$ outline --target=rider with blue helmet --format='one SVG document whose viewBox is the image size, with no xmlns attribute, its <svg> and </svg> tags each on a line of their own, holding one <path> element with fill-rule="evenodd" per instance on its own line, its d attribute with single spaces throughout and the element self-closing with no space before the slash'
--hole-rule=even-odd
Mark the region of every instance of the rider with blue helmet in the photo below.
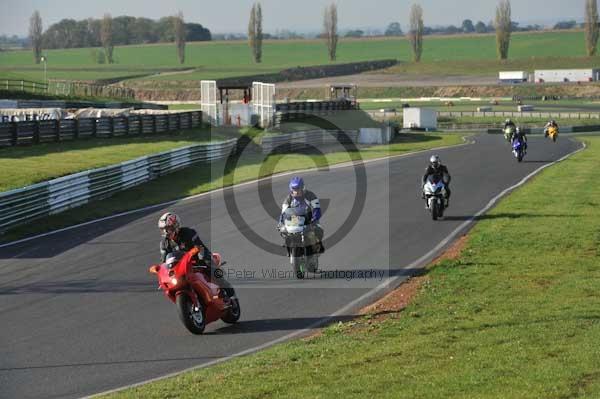
<svg viewBox="0 0 600 399">
<path fill-rule="evenodd" d="M 293 206 L 297 206 L 303 202 L 309 209 L 311 213 L 311 224 L 313 224 L 315 228 L 315 233 L 320 243 L 320 248 L 319 252 L 324 252 L 324 248 L 322 242 L 323 234 L 323 230 L 319 223 L 321 216 L 320 202 L 317 196 L 311 191 L 306 189 L 303 178 L 295 175 L 289 182 L 289 193 L 283 202 L 282 209 L 279 221 L 279 225 L 283 223 L 283 218 L 285 210 Z"/>
</svg>

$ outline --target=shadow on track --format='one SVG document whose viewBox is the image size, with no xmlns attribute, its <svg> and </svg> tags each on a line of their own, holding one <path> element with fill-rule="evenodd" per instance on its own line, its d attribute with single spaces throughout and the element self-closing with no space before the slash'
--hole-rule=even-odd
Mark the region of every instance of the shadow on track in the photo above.
<svg viewBox="0 0 600 399">
<path fill-rule="evenodd" d="M 478 216 L 470 215 L 466 215 L 446 216 L 440 221 L 466 221 L 472 219 L 476 221 L 484 220 L 507 219 L 534 218 L 556 217 L 565 218 L 571 218 L 576 215 L 558 214 L 543 214 L 521 213 L 501 213 L 497 214 L 487 214 Z"/>
</svg>

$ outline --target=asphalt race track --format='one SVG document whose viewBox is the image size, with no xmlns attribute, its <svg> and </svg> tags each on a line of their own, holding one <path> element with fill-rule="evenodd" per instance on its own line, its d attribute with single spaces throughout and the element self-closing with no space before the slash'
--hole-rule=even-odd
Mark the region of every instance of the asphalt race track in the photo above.
<svg viewBox="0 0 600 399">
<path fill-rule="evenodd" d="M 240 229 L 229 215 L 222 191 L 181 202 L 168 208 L 181 215 L 185 224 L 197 228 L 204 240 L 228 262 L 223 269 L 237 290 L 243 308 L 240 323 L 231 327 L 219 321 L 208 326 L 204 336 L 192 336 L 179 321 L 175 306 L 156 289 L 155 277 L 146 271 L 158 258 L 159 233 L 155 223 L 165 208 L 143 211 L 0 248 L 0 398 L 62 398 L 81 397 L 154 378 L 224 358 L 260 346 L 302 330 L 311 329 L 334 313 L 333 320 L 345 320 L 353 310 L 384 291 L 372 292 L 390 278 L 408 276 L 407 267 L 427 254 L 415 268 L 436 254 L 430 252 L 451 233 L 487 205 L 490 200 L 537 169 L 580 148 L 580 144 L 563 137 L 555 144 L 541 137 L 530 137 L 529 151 L 523 163 L 518 164 L 500 135 L 480 135 L 470 144 L 368 163 L 361 187 L 366 188 L 364 207 L 360 210 L 360 190 L 356 190 L 355 168 L 348 167 L 303 173 L 308 188 L 316 192 L 325 206 L 322 225 L 328 238 L 327 251 L 319 261 L 325 273 L 299 282 L 291 277 L 291 268 L 284 254 L 273 216 L 280 207 L 274 201 L 266 212 L 261 203 L 259 187 L 273 194 L 278 203 L 286 193 L 288 176 L 273 178 L 271 191 L 268 182 L 247 184 L 234 189 L 235 201 L 247 226 Z M 452 200 L 444 220 L 433 222 L 420 197 L 419 182 L 430 154 L 437 152 L 452 174 Z M 269 245 L 256 245 L 246 237 L 262 237 Z M 525 217 L 535 222 L 534 215 L 521 214 Z M 357 216 L 353 226 L 351 215 Z"/>
</svg>

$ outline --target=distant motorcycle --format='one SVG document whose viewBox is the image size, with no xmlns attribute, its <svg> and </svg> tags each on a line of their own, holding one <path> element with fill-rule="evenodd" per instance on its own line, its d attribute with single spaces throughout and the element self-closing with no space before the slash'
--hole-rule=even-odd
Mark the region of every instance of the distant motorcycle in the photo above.
<svg viewBox="0 0 600 399">
<path fill-rule="evenodd" d="M 522 141 L 517 138 L 512 139 L 512 152 L 518 162 L 522 161 L 525 154 L 524 146 L 522 142 Z"/>
<path fill-rule="evenodd" d="M 202 334 L 207 324 L 219 319 L 230 324 L 236 323 L 239 319 L 241 314 L 240 305 L 233 288 L 224 289 L 211 282 L 204 272 L 195 263 L 195 255 L 199 252 L 196 247 L 187 252 L 180 251 L 169 254 L 165 263 L 151 266 L 149 272 L 157 275 L 159 286 L 167 298 L 176 304 L 180 319 L 186 328 L 193 334 Z M 219 253 L 213 253 L 213 262 L 218 268 L 222 262 Z"/>
<path fill-rule="evenodd" d="M 559 131 L 558 127 L 553 126 L 549 126 L 545 131 L 545 137 L 550 137 L 550 139 L 554 142 L 556 142 L 558 135 Z"/>
<path fill-rule="evenodd" d="M 318 269 L 318 262 L 319 252 L 316 248 L 320 243 L 316 235 L 314 227 L 308 223 L 310 210 L 305 206 L 301 205 L 300 206 L 290 207 L 285 210 L 283 214 L 283 223 L 279 229 L 281 236 L 284 238 L 288 256 L 295 276 L 299 279 L 303 279 L 306 272 L 315 273 Z"/>
<path fill-rule="evenodd" d="M 507 126 L 504 130 L 504 135 L 505 139 L 510 143 L 515 132 L 515 127 L 513 126 Z"/>
<path fill-rule="evenodd" d="M 426 181 L 423 187 L 423 195 L 426 201 L 426 207 L 430 212 L 433 220 L 443 217 L 444 211 L 446 207 L 446 188 L 443 179 L 433 176 L 429 176 Z"/>
</svg>

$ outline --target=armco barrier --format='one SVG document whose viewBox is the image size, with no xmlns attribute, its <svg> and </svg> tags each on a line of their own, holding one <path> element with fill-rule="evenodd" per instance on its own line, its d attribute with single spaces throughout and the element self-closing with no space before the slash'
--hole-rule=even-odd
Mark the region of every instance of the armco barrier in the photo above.
<svg viewBox="0 0 600 399">
<path fill-rule="evenodd" d="M 197 162 L 217 160 L 226 158 L 235 148 L 236 140 L 232 139 L 227 141 L 190 146 L 136 159 L 112 166 L 86 171 L 11 191 L 0 193 L 0 212 L 3 216 L 0 220 L 0 232 L 5 231 L 10 228 L 55 213 L 84 204 L 93 199 L 105 198 L 116 192 L 123 190 L 153 179 Z"/>
<path fill-rule="evenodd" d="M 313 130 L 311 131 L 304 131 L 263 137 L 261 143 L 262 153 L 283 152 L 290 152 L 311 147 L 318 147 L 322 145 L 333 144 L 344 144 L 350 142 L 356 143 L 358 139 L 358 130 L 345 131 L 327 130 Z"/>
</svg>

